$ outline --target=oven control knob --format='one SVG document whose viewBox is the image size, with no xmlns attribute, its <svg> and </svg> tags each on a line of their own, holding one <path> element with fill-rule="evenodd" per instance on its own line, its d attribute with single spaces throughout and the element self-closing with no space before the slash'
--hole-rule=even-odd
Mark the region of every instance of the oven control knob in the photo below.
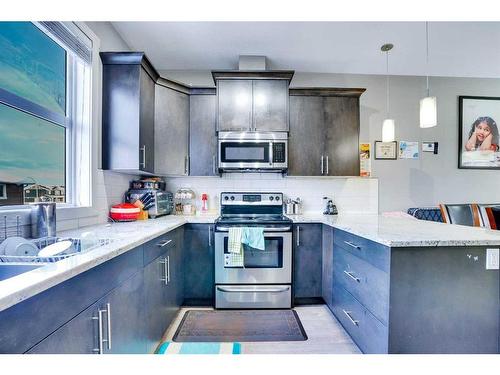
<svg viewBox="0 0 500 375">
<path fill-rule="evenodd" d="M 277 201 L 281 200 L 280 199 L 279 195 L 278 197 L 277 195 L 275 199 L 277 200 L 275 201 Z M 272 197 L 271 196 L 271 198 L 272 198 Z"/>
<path fill-rule="evenodd" d="M 271 195 L 269 198 L 270 201 L 273 201 L 274 199 L 273 195 L 272 197 Z"/>
<path fill-rule="evenodd" d="M 234 198 L 236 197 L 232 196 L 230 197 L 231 201 L 234 201 L 236 199 Z"/>
<path fill-rule="evenodd" d="M 229 198 L 228 196 L 224 196 L 224 200 L 226 201 L 230 199 Z"/>
</svg>

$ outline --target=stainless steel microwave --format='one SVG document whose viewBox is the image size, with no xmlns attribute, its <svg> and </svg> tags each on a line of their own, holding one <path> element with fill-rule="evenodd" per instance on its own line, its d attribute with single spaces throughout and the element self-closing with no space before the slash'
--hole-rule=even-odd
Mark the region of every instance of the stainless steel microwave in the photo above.
<svg viewBox="0 0 500 375">
<path fill-rule="evenodd" d="M 264 171 L 272 172 L 285 171 L 288 167 L 288 134 L 284 132 L 219 132 L 218 143 L 218 166 L 220 170 L 229 172 L 244 171 Z"/>
</svg>

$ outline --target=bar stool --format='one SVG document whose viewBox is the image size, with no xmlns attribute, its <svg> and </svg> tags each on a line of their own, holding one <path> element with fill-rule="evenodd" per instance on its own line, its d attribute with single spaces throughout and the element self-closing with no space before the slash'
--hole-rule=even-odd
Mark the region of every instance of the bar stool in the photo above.
<svg viewBox="0 0 500 375">
<path fill-rule="evenodd" d="M 439 204 L 444 223 L 463 225 L 479 227 L 482 226 L 481 219 L 479 212 L 478 205 L 476 204 Z"/>
</svg>

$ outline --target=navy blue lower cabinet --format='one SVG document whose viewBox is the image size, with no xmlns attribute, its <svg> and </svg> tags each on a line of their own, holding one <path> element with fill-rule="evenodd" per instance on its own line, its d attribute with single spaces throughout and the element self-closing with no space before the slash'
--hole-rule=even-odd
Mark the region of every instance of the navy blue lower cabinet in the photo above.
<svg viewBox="0 0 500 375">
<path fill-rule="evenodd" d="M 215 273 L 214 258 L 214 224 L 186 224 L 184 228 L 183 263 L 184 277 L 184 304 L 189 305 L 214 306 Z"/>
<path fill-rule="evenodd" d="M 322 295 L 323 299 L 331 311 L 333 308 L 333 228 L 327 225 L 323 225 L 322 228 Z"/>
<path fill-rule="evenodd" d="M 142 271 L 138 273 L 75 317 L 28 351 L 29 354 L 96 354 L 119 353 L 124 354 L 145 353 L 143 307 L 143 278 Z"/>
<path fill-rule="evenodd" d="M 294 298 L 297 303 L 297 299 L 321 299 L 322 295 L 322 224 L 295 224 L 293 227 L 293 284 Z"/>
</svg>

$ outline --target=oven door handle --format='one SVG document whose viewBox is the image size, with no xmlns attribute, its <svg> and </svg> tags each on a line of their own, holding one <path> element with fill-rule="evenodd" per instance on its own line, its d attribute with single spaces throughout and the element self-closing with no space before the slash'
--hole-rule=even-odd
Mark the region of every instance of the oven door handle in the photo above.
<svg viewBox="0 0 500 375">
<path fill-rule="evenodd" d="M 289 227 L 273 228 L 266 228 L 264 229 L 264 233 L 279 232 L 287 232 L 291 230 L 291 226 L 287 226 Z M 227 232 L 229 231 L 229 227 L 216 227 L 216 231 L 223 232 Z"/>
<path fill-rule="evenodd" d="M 257 288 L 235 287 L 217 286 L 217 290 L 224 292 L 233 293 L 242 293 L 240 292 L 249 293 L 256 293 L 277 292 L 285 292 L 289 290 L 290 288 L 289 286 L 281 287 L 271 287 Z"/>
</svg>

